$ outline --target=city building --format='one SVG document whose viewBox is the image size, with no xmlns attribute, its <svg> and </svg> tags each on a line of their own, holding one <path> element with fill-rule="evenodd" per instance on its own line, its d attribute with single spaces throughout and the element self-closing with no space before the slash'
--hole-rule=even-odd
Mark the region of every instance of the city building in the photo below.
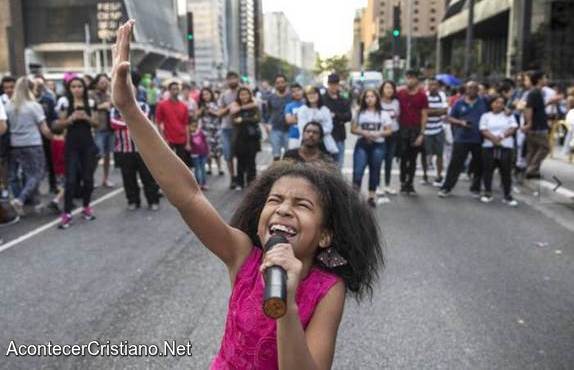
<svg viewBox="0 0 574 370">
<path fill-rule="evenodd" d="M 256 81 L 259 73 L 259 66 L 261 62 L 263 51 L 262 47 L 263 43 L 263 38 L 261 24 L 263 23 L 262 16 L 262 9 L 261 0 L 226 0 L 226 32 L 228 55 L 228 70 L 233 70 L 239 72 L 242 77 L 251 81 Z"/>
<path fill-rule="evenodd" d="M 293 65 L 301 67 L 302 63 L 302 43 L 297 33 L 283 12 L 272 12 L 264 14 L 264 32 L 265 36 L 264 51 L 267 55 L 283 60 Z"/>
<path fill-rule="evenodd" d="M 188 9 L 193 15 L 194 64 L 195 68 L 195 73 L 194 78 L 198 81 L 218 81 L 224 78 L 226 69 L 228 64 L 228 53 L 225 10 L 225 0 L 188 0 Z"/>
<path fill-rule="evenodd" d="M 62 73 L 66 71 L 73 71 L 92 74 L 105 71 L 109 72 L 111 68 L 111 46 L 114 41 L 115 31 L 122 22 L 130 18 L 136 19 L 131 59 L 133 65 L 142 72 L 158 72 L 170 76 L 174 73 L 188 74 L 188 51 L 184 39 L 185 17 L 178 17 L 178 4 L 176 0 L 84 0 L 80 2 L 72 2 L 65 0 L 36 1 L 32 0 L 3 0 L 0 4 L 3 8 L 0 27 L 1 31 L 7 29 L 9 33 L 0 34 L 7 42 L 0 43 L 0 65 L 0 71 L 10 71 L 16 74 L 37 71 L 45 73 Z"/>
<path fill-rule="evenodd" d="M 313 70 L 318 55 L 315 50 L 314 43 L 310 42 L 301 42 L 301 49 L 302 59 L 300 67 L 305 70 L 309 71 Z"/>
<path fill-rule="evenodd" d="M 574 78 L 574 72 L 571 67 L 574 54 L 574 2 L 565 0 L 481 0 L 474 3 L 474 36 L 471 63 L 471 72 L 478 76 L 497 78 L 525 69 L 543 69 L 555 80 L 566 80 Z M 465 55 L 465 40 L 469 19 L 469 0 L 452 0 L 438 30 L 437 64 L 441 70 L 461 74 Z"/>
<path fill-rule="evenodd" d="M 355 15 L 353 22 L 353 44 L 352 48 L 350 52 L 349 58 L 351 66 L 351 69 L 356 71 L 362 69 L 363 59 L 363 50 L 364 46 L 362 42 L 361 35 L 361 20 L 364 10 L 365 9 L 357 9 Z"/>
</svg>

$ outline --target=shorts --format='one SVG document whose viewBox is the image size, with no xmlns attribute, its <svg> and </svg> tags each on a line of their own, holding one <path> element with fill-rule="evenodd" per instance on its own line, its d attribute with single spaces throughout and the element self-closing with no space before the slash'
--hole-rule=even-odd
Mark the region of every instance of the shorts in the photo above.
<svg viewBox="0 0 574 370">
<path fill-rule="evenodd" d="M 95 135 L 95 142 L 98 149 L 98 156 L 101 157 L 109 154 L 113 152 L 115 143 L 115 136 L 113 131 L 97 131 Z"/>
<path fill-rule="evenodd" d="M 221 131 L 222 150 L 223 154 L 224 160 L 229 162 L 233 160 L 233 151 L 232 144 L 233 132 L 233 128 L 222 128 Z"/>
<path fill-rule="evenodd" d="M 429 135 L 425 136 L 424 148 L 426 155 L 435 155 L 441 157 L 443 156 L 445 140 L 444 132 L 433 135 Z"/>
</svg>

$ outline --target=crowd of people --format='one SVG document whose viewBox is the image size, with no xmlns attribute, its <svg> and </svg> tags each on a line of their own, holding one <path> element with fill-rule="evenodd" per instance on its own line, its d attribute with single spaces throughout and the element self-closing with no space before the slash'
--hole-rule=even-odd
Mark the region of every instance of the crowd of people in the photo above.
<svg viewBox="0 0 574 370">
<path fill-rule="evenodd" d="M 377 89 L 366 88 L 355 103 L 341 87 L 339 76 L 330 74 L 326 88 L 289 83 L 285 75 L 278 74 L 271 85 L 265 81 L 258 88 L 242 85 L 238 73 L 227 73 L 224 89 L 197 86 L 176 80 L 163 84 L 152 78 L 131 73 L 139 108 L 152 120 L 168 145 L 187 166 L 192 168 L 201 190 L 208 191 L 210 175 L 229 175 L 229 189 L 240 190 L 249 186 L 257 176 L 256 156 L 263 140 L 269 140 L 273 160 L 319 161 L 334 171 L 343 171 L 347 133 L 357 136 L 353 150 L 351 183 L 360 192 L 365 171 L 369 169 L 367 203 L 373 207 L 389 201 L 396 194 L 415 195 L 415 175 L 419 157 L 423 175 L 420 184 L 438 187 L 438 197 L 449 197 L 463 171 L 470 177 L 470 193 L 486 204 L 493 200 L 493 174 L 496 169 L 500 172 L 504 203 L 518 205 L 512 194 L 512 181 L 540 178 L 540 166 L 550 150 L 552 125 L 565 117 L 570 130 L 565 142 L 565 150 L 573 150 L 572 129 L 574 122 L 574 89 L 564 91 L 549 83 L 543 72 L 535 71 L 518 74 L 515 79 L 505 79 L 492 86 L 472 80 L 455 89 L 433 78 L 420 79 L 417 71 L 406 71 L 405 86 L 397 87 L 393 81 L 386 81 Z M 64 81 L 65 91 L 59 95 L 52 80 L 48 82 L 41 76 L 14 78 L 6 75 L 1 82 L 0 119 L 0 184 L 4 203 L 8 198 L 17 215 L 6 221 L 14 222 L 23 214 L 25 205 L 38 205 L 38 189 L 45 176 L 54 197 L 46 206 L 61 217 L 60 228 L 66 229 L 71 225 L 75 199 L 82 201 L 81 216 L 87 220 L 95 220 L 91 197 L 95 186 L 114 187 L 110 176 L 112 160 L 120 168 L 128 209 L 133 211 L 141 207 L 140 180 L 149 210 L 159 210 L 161 191 L 144 163 L 121 115 L 111 102 L 109 77 L 103 73 L 94 77 L 66 74 Z M 392 186 L 393 163 L 399 166 L 399 189 Z M 102 162 L 102 179 L 96 183 L 94 177 L 98 162 Z M 430 169 L 437 175 L 430 180 Z"/>
</svg>

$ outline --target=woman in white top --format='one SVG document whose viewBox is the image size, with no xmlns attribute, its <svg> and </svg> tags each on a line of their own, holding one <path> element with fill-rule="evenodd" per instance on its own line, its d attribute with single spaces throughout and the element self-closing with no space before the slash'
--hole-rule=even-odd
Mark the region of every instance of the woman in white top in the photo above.
<svg viewBox="0 0 574 370">
<path fill-rule="evenodd" d="M 360 99 L 360 106 L 356 116 L 353 120 L 351 128 L 351 133 L 360 136 L 355 145 L 353 157 L 353 185 L 358 192 L 361 188 L 362 178 L 366 167 L 369 166 L 368 204 L 374 208 L 376 205 L 376 190 L 380 182 L 381 165 L 385 155 L 385 137 L 392 135 L 392 120 L 388 113 L 382 110 L 380 97 L 376 90 L 372 89 L 367 89 L 363 93 Z"/>
<path fill-rule="evenodd" d="M 381 97 L 381 106 L 382 110 L 388 113 L 392 121 L 391 130 L 393 134 L 385 139 L 384 177 L 385 185 L 383 189 L 384 194 L 392 195 L 396 195 L 397 191 L 390 187 L 391 180 L 392 166 L 398 139 L 397 138 L 399 129 L 398 118 L 400 114 L 400 105 L 398 100 L 396 97 L 396 85 L 392 80 L 387 80 L 380 86 L 379 93 Z"/>
<path fill-rule="evenodd" d="M 297 124 L 300 132 L 302 133 L 304 128 L 307 123 L 312 121 L 320 123 L 323 129 L 324 135 L 323 142 L 328 153 L 334 157 L 338 152 L 338 149 L 336 143 L 331 134 L 333 129 L 332 116 L 330 111 L 324 104 L 319 89 L 313 86 L 308 86 L 305 90 L 304 94 L 305 104 L 297 110 Z"/>
<path fill-rule="evenodd" d="M 482 115 L 479 125 L 481 133 L 484 138 L 483 145 L 483 154 L 482 158 L 483 168 L 483 179 L 485 192 L 481 199 L 482 203 L 488 203 L 493 200 L 492 191 L 492 182 L 494 170 L 498 168 L 500 173 L 504 194 L 503 202 L 515 207 L 517 203 L 513 198 L 511 194 L 512 184 L 512 161 L 514 145 L 514 140 L 513 136 L 517 129 L 518 125 L 514 117 L 505 113 L 504 108 L 506 104 L 505 98 L 501 96 L 497 96 L 491 102 L 491 111 Z"/>
</svg>

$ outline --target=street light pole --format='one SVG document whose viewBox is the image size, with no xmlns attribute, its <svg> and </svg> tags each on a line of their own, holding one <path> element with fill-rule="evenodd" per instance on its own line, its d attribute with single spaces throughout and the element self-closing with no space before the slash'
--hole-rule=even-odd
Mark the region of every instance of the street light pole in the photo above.
<svg viewBox="0 0 574 370">
<path fill-rule="evenodd" d="M 406 70 L 407 70 L 411 69 L 412 35 L 413 11 L 412 4 L 411 0 L 406 0 L 406 8 L 408 20 L 407 23 L 407 45 L 406 66 Z"/>
<path fill-rule="evenodd" d="M 474 20 L 474 8 L 475 0 L 469 0 L 468 2 L 469 6 L 468 11 L 468 22 L 466 35 L 465 52 L 464 73 L 466 77 L 470 76 L 471 68 L 473 45 L 473 40 L 474 34 L 473 36 Z"/>
</svg>

